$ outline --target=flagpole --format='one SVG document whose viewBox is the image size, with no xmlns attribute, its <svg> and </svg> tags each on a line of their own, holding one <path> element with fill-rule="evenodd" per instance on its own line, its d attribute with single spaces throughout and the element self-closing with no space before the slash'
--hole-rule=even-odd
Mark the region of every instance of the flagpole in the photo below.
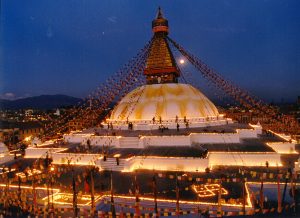
<svg viewBox="0 0 300 218">
<path fill-rule="evenodd" d="M 243 179 L 243 215 L 246 216 L 246 190 L 244 189 L 246 189 L 245 185 L 246 186 L 244 178 Z"/>
<path fill-rule="evenodd" d="M 197 214 L 200 215 L 200 211 L 199 202 L 199 195 L 197 192 Z M 197 183 L 195 184 L 199 185 L 198 179 L 196 179 L 196 180 Z"/>
<path fill-rule="evenodd" d="M 280 183 L 280 176 L 278 173 L 277 178 L 277 187 L 278 201 L 278 205 L 277 212 L 280 213 L 282 212 L 281 196 Z"/>
<path fill-rule="evenodd" d="M 140 217 L 139 202 L 139 190 L 137 182 L 137 178 L 136 171 L 135 172 L 135 178 L 134 176 L 135 180 L 135 217 Z"/>
<path fill-rule="evenodd" d="M 155 215 L 153 214 L 154 217 L 159 217 L 158 214 L 157 199 L 157 187 L 156 178 L 154 174 L 152 182 L 153 183 L 153 187 L 154 203 L 154 211 Z"/>
<path fill-rule="evenodd" d="M 9 194 L 9 182 L 10 184 L 9 173 L 11 171 L 9 171 L 5 174 L 7 175 L 6 188 L 6 194 L 4 199 L 5 199 L 4 205 L 5 211 L 6 215 L 7 214 L 9 209 L 8 205 L 9 203 L 8 199 L 9 197 L 8 198 Z"/>
<path fill-rule="evenodd" d="M 282 206 L 284 206 L 285 196 L 288 182 L 289 178 L 289 171 L 288 171 L 285 177 L 285 182 L 282 198 Z"/>
<path fill-rule="evenodd" d="M 90 172 L 91 182 L 91 213 L 94 218 L 95 215 L 95 204 L 94 189 L 94 168 L 93 165 Z"/>
<path fill-rule="evenodd" d="M 221 199 L 222 185 L 222 180 L 220 177 L 219 185 L 218 200 L 218 206 L 217 213 L 217 217 L 222 217 L 222 210 Z"/>
<path fill-rule="evenodd" d="M 53 176 L 51 171 L 50 174 L 50 178 L 51 192 L 51 199 L 52 197 L 51 203 L 52 201 L 51 206 L 51 217 L 55 216 L 54 215 L 54 201 L 53 186 Z"/>
<path fill-rule="evenodd" d="M 177 173 L 176 175 L 176 214 L 178 218 L 180 214 L 179 199 L 179 183 Z"/>
<path fill-rule="evenodd" d="M 294 203 L 296 203 L 295 194 L 294 178 L 293 170 L 291 173 L 291 186 L 292 196 L 294 207 L 294 213 L 296 210 L 296 206 L 298 206 Z"/>
<path fill-rule="evenodd" d="M 32 185 L 33 197 L 33 212 L 35 216 L 36 212 L 37 206 L 36 203 L 37 205 L 36 196 L 35 181 L 35 175 L 33 175 Z"/>
<path fill-rule="evenodd" d="M 18 176 L 18 193 L 19 197 L 18 195 L 19 201 L 19 206 L 18 204 L 19 208 L 18 206 L 19 212 L 21 212 L 22 206 L 22 199 L 21 184 L 21 178 L 22 177 Z"/>
<path fill-rule="evenodd" d="M 74 168 L 72 168 L 72 182 L 73 198 L 73 207 L 74 217 L 77 218 L 78 216 L 77 198 L 76 184 L 75 179 L 74 172 Z M 69 159 L 69 163 L 70 165 L 70 161 Z"/>
<path fill-rule="evenodd" d="M 263 185 L 263 172 L 261 175 L 261 180 L 260 195 L 260 205 L 261 211 L 263 214 L 264 204 L 264 200 Z"/>
<path fill-rule="evenodd" d="M 115 209 L 114 200 L 113 185 L 113 176 L 112 171 L 111 169 L 110 175 L 110 179 L 111 195 L 111 209 L 112 217 L 114 218 L 116 217 L 116 213 Z"/>
<path fill-rule="evenodd" d="M 49 216 L 50 206 L 50 197 L 49 182 L 50 182 L 49 177 L 49 157 L 47 152 L 45 160 L 45 167 L 47 175 L 47 196 L 48 200 L 47 198 L 48 202 L 47 209 L 47 213 Z"/>
</svg>

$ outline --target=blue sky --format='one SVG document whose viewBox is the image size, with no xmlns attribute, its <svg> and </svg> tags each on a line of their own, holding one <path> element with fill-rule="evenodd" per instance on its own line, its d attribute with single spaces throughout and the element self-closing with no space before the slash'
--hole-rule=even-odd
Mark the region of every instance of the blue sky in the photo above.
<svg viewBox="0 0 300 218">
<path fill-rule="evenodd" d="M 71 1 L 11 0 L 1 1 L 0 93 L 0 97 L 13 98 L 46 94 L 64 94 L 80 97 L 84 97 L 93 90 L 110 75 L 115 72 L 141 49 L 152 35 L 151 28 L 151 22 L 157 12 L 157 7 L 161 6 L 170 26 L 170 37 L 215 69 L 226 78 L 266 100 L 295 100 L 300 93 L 300 0 L 272 0 L 268 1 L 256 0 L 227 0 L 187 1 L 168 0 L 164 1 L 123 1 L 75 0 Z"/>
</svg>

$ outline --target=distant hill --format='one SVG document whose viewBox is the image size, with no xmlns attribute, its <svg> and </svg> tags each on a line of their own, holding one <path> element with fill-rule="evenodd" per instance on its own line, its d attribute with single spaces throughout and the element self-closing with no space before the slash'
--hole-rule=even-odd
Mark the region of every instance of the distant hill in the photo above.
<svg viewBox="0 0 300 218">
<path fill-rule="evenodd" d="M 39 95 L 41 96 L 30 97 L 21 99 L 13 100 L 8 100 L 0 99 L 0 108 L 3 109 L 29 109 L 27 108 L 34 109 L 50 109 L 62 107 L 76 105 L 79 101 L 83 100 L 82 99 L 69 96 L 65 95 Z"/>
</svg>

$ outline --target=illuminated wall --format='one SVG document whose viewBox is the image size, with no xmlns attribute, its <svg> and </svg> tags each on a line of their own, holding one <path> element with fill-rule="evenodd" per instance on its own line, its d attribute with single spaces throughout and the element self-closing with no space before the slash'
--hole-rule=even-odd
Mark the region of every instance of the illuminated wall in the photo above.
<svg viewBox="0 0 300 218">
<path fill-rule="evenodd" d="M 50 155 L 53 153 L 59 152 L 67 149 L 65 148 L 27 148 L 25 151 L 25 158 L 36 158 L 45 157 L 47 153 Z"/>
<path fill-rule="evenodd" d="M 269 142 L 271 143 L 266 143 L 266 144 L 278 153 L 283 154 L 298 154 L 295 149 L 295 145 L 294 143 L 284 142 L 271 142 L 273 143 Z"/>
<path fill-rule="evenodd" d="M 66 153 L 54 153 L 51 155 L 54 164 L 68 164 L 68 160 L 70 163 L 70 164 L 81 165 L 95 165 L 95 161 L 99 159 L 102 156 L 99 154 L 84 154 Z"/>
<path fill-rule="evenodd" d="M 65 141 L 71 143 L 80 143 L 85 139 L 93 135 L 94 134 L 80 134 L 76 133 L 74 134 L 70 133 L 72 134 L 66 134 L 63 136 L 64 140 Z"/>
<path fill-rule="evenodd" d="M 196 133 L 192 133 L 190 136 L 192 144 L 193 143 L 240 143 L 240 139 L 238 134 L 234 133 Z"/>
<path fill-rule="evenodd" d="M 217 165 L 230 166 L 266 166 L 266 163 L 268 160 L 269 166 L 282 166 L 280 156 L 280 154 L 269 152 L 210 152 L 209 155 L 209 166 L 212 167 Z"/>
<path fill-rule="evenodd" d="M 254 129 L 237 129 L 236 131 L 240 138 L 256 138 L 257 136 L 257 131 Z"/>
<path fill-rule="evenodd" d="M 76 143 L 87 144 L 88 139 L 92 145 L 101 146 L 113 146 L 123 148 L 143 148 L 147 146 L 190 146 L 196 143 L 240 143 L 240 138 L 257 138 L 257 129 L 238 129 L 236 133 L 192 133 L 188 136 L 184 135 L 156 136 L 125 137 L 121 136 L 96 136 L 92 134 L 72 134 L 64 135 L 64 141 L 71 143 Z"/>
<path fill-rule="evenodd" d="M 26 151 L 25 158 L 36 158 L 45 157 L 47 151 L 52 158 L 54 164 L 68 164 L 68 160 L 70 160 L 70 164 L 83 165 L 96 165 L 102 168 L 101 164 L 104 164 L 112 170 L 121 171 L 131 171 L 137 169 L 160 170 L 176 171 L 203 172 L 207 167 L 222 166 L 260 166 L 265 167 L 267 160 L 270 167 L 282 166 L 280 158 L 280 154 L 273 152 L 209 152 L 208 157 L 205 159 L 188 157 L 170 157 L 148 156 L 135 156 L 131 158 L 125 159 L 120 158 L 120 163 L 118 166 L 115 158 L 107 158 L 110 160 L 105 162 L 101 161 L 101 154 L 71 153 L 60 153 L 63 149 L 55 148 L 57 149 L 41 148 L 28 148 Z"/>
<path fill-rule="evenodd" d="M 128 164 L 125 169 L 125 171 L 131 171 L 137 169 L 159 170 L 164 171 L 179 171 L 196 172 L 196 171 L 200 172 L 204 172 L 205 170 L 208 166 L 208 159 L 193 158 L 171 157 L 146 157 L 148 158 L 140 157 L 134 157 Z"/>
<path fill-rule="evenodd" d="M 188 136 L 177 136 L 173 135 L 175 136 L 145 136 L 142 138 L 144 147 L 149 146 L 191 146 L 190 137 Z"/>
<path fill-rule="evenodd" d="M 100 146 L 107 145 L 119 147 L 119 136 L 96 136 L 92 134 L 68 134 L 64 135 L 64 141 L 68 142 L 69 143 L 78 143 L 86 145 L 87 144 L 87 140 L 90 140 L 91 145 L 96 145 Z"/>
</svg>

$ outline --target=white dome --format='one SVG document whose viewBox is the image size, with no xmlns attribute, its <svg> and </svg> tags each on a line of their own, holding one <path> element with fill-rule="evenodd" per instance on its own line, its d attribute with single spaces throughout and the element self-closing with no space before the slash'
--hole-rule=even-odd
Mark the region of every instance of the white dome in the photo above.
<svg viewBox="0 0 300 218">
<path fill-rule="evenodd" d="M 126 95 L 113 110 L 110 117 L 110 121 L 127 121 L 150 120 L 154 117 L 158 119 L 166 120 L 175 119 L 175 117 L 182 118 L 186 117 L 188 119 L 212 117 L 216 117 L 219 116 L 218 110 L 212 102 L 203 94 L 199 90 L 188 84 L 168 83 L 170 84 L 159 84 L 145 85 L 137 88 Z"/>
</svg>

